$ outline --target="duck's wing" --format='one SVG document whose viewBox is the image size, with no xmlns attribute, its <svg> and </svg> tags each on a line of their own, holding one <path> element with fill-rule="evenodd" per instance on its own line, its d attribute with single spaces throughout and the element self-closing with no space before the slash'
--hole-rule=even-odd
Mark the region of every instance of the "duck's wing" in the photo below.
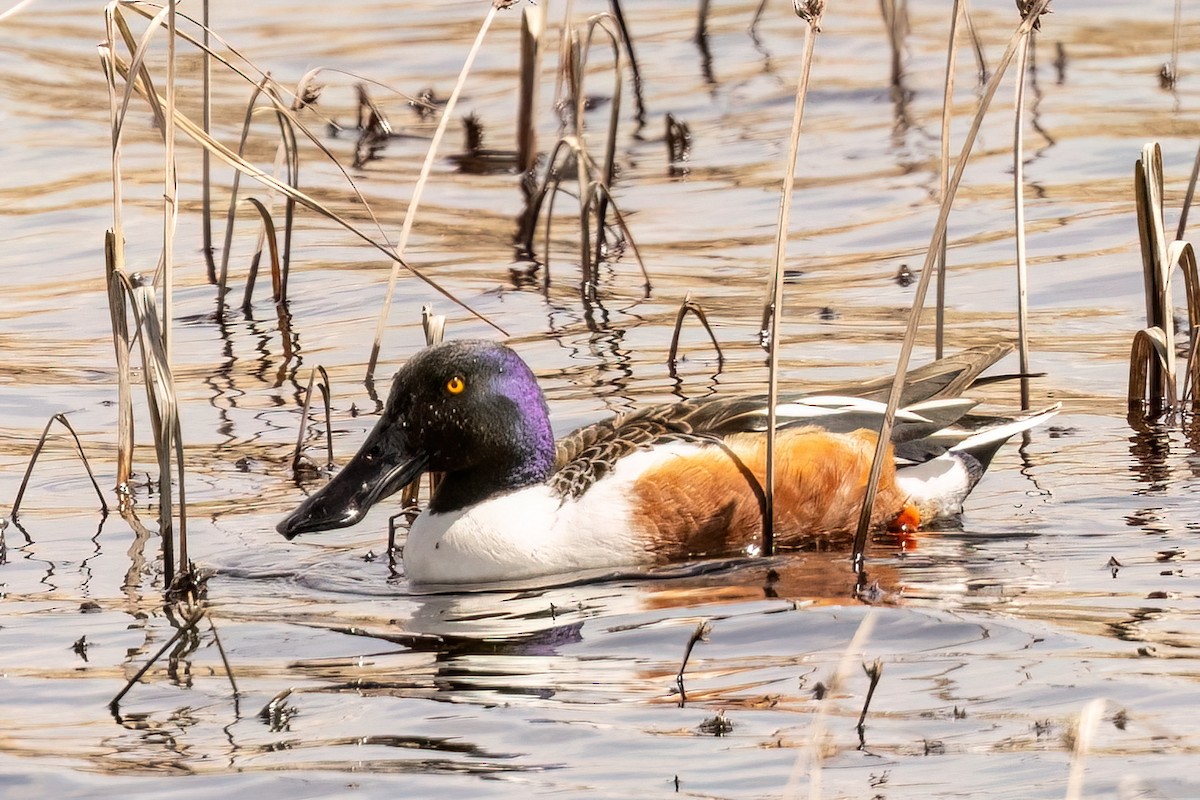
<svg viewBox="0 0 1200 800">
<path fill-rule="evenodd" d="M 659 443 L 712 441 L 718 437 L 693 430 L 687 421 L 683 403 L 654 406 L 625 415 L 608 419 L 577 429 L 557 442 L 555 468 L 548 480 L 551 488 L 563 497 L 578 497 L 589 487 L 612 470 L 620 458 Z"/>
<path fill-rule="evenodd" d="M 766 432 L 768 419 L 766 394 L 690 400 L 654 406 L 579 428 L 557 442 L 555 469 L 548 481 L 562 496 L 577 496 L 610 471 L 620 458 L 658 443 L 716 441 L 736 433 Z M 949 426 L 972 409 L 975 402 L 957 397 L 986 369 L 1013 349 L 1006 342 L 967 349 L 908 372 L 891 439 L 897 443 L 920 440 Z M 775 407 L 779 427 L 813 425 L 835 432 L 848 432 L 862 428 L 879 428 L 892 378 L 844 386 L 824 393 L 787 393 Z"/>
<path fill-rule="evenodd" d="M 1029 430 L 1047 421 L 1058 413 L 1062 404 L 1055 404 L 1044 409 L 1024 412 L 1013 416 L 964 415 L 952 425 L 919 439 L 898 443 L 894 451 L 898 466 L 924 463 L 950 451 L 969 455 L 979 466 L 980 475 L 989 465 L 992 459 L 1001 446 L 1016 434 Z"/>
<path fill-rule="evenodd" d="M 975 346 L 907 371 L 899 405 L 904 407 L 930 399 L 958 397 L 972 385 L 984 371 L 1013 350 L 1013 345 L 1006 342 L 997 342 L 986 345 Z M 893 379 L 889 377 L 833 388 L 830 393 L 852 395 L 886 402 Z"/>
<path fill-rule="evenodd" d="M 556 443 L 556 466 L 548 482 L 563 497 L 577 497 L 615 466 L 618 460 L 635 451 L 670 442 L 716 443 L 736 433 L 761 433 L 767 430 L 768 419 L 764 396 L 741 396 L 653 406 L 577 429 Z M 820 395 L 801 399 L 793 398 L 776 406 L 778 428 L 810 426 L 836 433 L 847 433 L 863 428 L 878 428 L 886 408 L 885 404 L 861 398 Z M 958 420 L 975 406 L 974 401 L 960 398 L 928 401 L 897 411 L 891 439 L 896 443 L 922 439 L 941 431 Z"/>
<path fill-rule="evenodd" d="M 931 419 L 930 414 L 938 415 L 934 421 L 944 428 L 974 404 L 955 400 L 977 380 L 984 371 L 1013 349 L 1011 344 L 999 342 L 967 349 L 906 372 L 899 406 Z M 781 395 L 776 409 L 778 425 L 817 424 L 840 432 L 865 427 L 878 427 L 893 379 L 887 378 L 830 387 L 820 392 L 788 392 Z M 719 436 L 737 432 L 765 431 L 767 426 L 767 398 L 764 393 L 723 398 L 686 401 L 669 406 L 681 420 L 685 419 L 691 429 Z M 892 438 L 897 441 L 916 438 L 916 428 Z M 937 410 L 928 402 L 947 401 L 949 405 Z M 897 424 L 903 426 L 905 419 L 898 414 Z M 861 405 L 856 405 L 850 398 L 861 398 Z M 967 403 L 964 408 L 954 402 Z"/>
</svg>

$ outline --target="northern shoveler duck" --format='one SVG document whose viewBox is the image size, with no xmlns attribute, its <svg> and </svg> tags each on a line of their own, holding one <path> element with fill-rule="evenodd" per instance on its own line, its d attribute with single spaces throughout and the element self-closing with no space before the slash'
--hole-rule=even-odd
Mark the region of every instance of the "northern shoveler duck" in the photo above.
<svg viewBox="0 0 1200 800">
<path fill-rule="evenodd" d="M 361 522 L 369 508 L 429 470 L 443 477 L 409 532 L 402 557 L 409 580 L 418 584 L 495 582 L 576 571 L 754 552 L 761 535 L 767 411 L 765 395 L 699 399 L 653 406 L 580 428 L 556 443 L 543 394 L 532 371 L 512 349 L 490 341 L 450 341 L 418 352 L 397 373 L 383 414 L 353 459 L 277 526 L 286 538 Z M 872 513 L 873 525 L 910 527 L 956 514 L 998 449 L 1007 439 L 1048 419 L 1054 409 L 1016 419 L 971 417 L 974 402 L 957 396 L 1009 348 L 1001 345 L 973 349 L 909 372 L 892 439 L 893 463 L 886 466 Z M 883 406 L 878 400 L 891 380 L 856 386 L 860 396 L 786 395 L 777 406 L 775 542 L 786 549 L 846 536 L 855 529 Z"/>
</svg>

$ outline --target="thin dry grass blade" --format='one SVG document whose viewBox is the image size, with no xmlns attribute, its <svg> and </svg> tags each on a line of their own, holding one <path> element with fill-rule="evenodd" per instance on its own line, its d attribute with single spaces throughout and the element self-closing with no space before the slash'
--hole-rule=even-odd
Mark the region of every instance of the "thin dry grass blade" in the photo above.
<svg viewBox="0 0 1200 800">
<path fill-rule="evenodd" d="M 1184 239 L 1189 211 L 1194 198 L 1198 177 L 1200 177 L 1200 149 L 1198 147 L 1189 181 L 1188 187 L 1183 204 L 1177 229 L 1176 239 Z"/>
<path fill-rule="evenodd" d="M 167 73 L 164 117 L 166 124 L 163 132 L 164 144 L 164 190 L 162 270 L 163 301 L 162 306 L 162 332 L 164 349 L 168 364 L 172 362 L 173 352 L 174 265 L 173 256 L 174 236 L 177 220 L 177 204 L 178 188 L 176 174 L 175 150 L 176 70 L 176 14 L 177 0 L 168 0 L 167 33 Z"/>
<path fill-rule="evenodd" d="M 198 608 L 184 620 L 184 624 L 179 626 L 174 633 L 159 649 L 129 680 L 122 689 L 109 703 L 109 707 L 113 714 L 119 714 L 119 706 L 121 701 L 159 659 L 185 635 L 194 630 L 199 621 L 203 616 L 203 611 Z"/>
<path fill-rule="evenodd" d="M 92 470 L 88 459 L 77 434 L 67 419 L 63 414 L 54 414 L 47 422 L 31 456 L 11 508 L 10 515 L 14 520 L 18 517 L 21 504 L 34 468 L 46 442 L 52 424 L 57 421 L 68 430 L 73 440 L 78 454 L 100 502 L 102 513 L 107 514 L 109 509 Z"/>
<path fill-rule="evenodd" d="M 243 200 L 254 207 L 258 212 L 263 225 L 263 235 L 267 244 L 271 265 L 273 299 L 277 303 L 281 302 L 282 296 L 282 281 L 280 257 L 277 241 L 276 227 L 270 212 L 264 204 L 256 198 L 248 197 Z M 244 311 L 249 312 L 252 304 L 252 296 L 257 276 L 258 253 L 255 259 L 248 277 L 242 306 Z"/>
<path fill-rule="evenodd" d="M 950 171 L 950 137 L 957 49 L 956 41 L 959 21 L 963 13 L 963 0 L 954 0 L 948 41 L 940 136 L 939 203 L 946 197 Z M 940 244 L 937 262 L 936 312 L 935 321 L 935 358 L 940 359 L 944 354 L 945 307 L 946 300 L 947 237 L 943 236 Z"/>
<path fill-rule="evenodd" d="M 233 671 L 230 664 L 228 657 L 219 636 L 212 616 L 208 613 L 207 617 L 212 635 L 233 692 L 235 707 L 235 715 L 237 712 L 237 705 L 240 694 Z"/>
<path fill-rule="evenodd" d="M 970 11 L 969 3 L 964 2 L 962 8 L 963 16 L 971 42 L 977 65 L 977 71 L 980 85 L 985 85 L 991 76 L 987 64 L 981 40 L 972 18 Z"/>
<path fill-rule="evenodd" d="M 217 282 L 220 301 L 223 308 L 223 299 L 227 288 L 228 266 L 232 248 L 232 241 L 242 172 L 235 169 L 230 189 L 221 259 Z M 241 132 L 236 153 L 239 159 L 243 158 L 257 99 L 264 91 L 270 79 L 265 75 L 254 88 L 247 103 Z M 209 152 L 207 148 L 203 148 L 205 153 Z"/>
<path fill-rule="evenodd" d="M 768 337 L 768 418 L 766 453 L 765 503 L 762 554 L 768 557 L 774 553 L 774 507 L 776 399 L 778 394 L 778 359 L 780 319 L 782 315 L 784 266 L 796 166 L 798 158 L 799 142 L 815 44 L 816 35 L 820 32 L 821 14 L 823 10 L 823 0 L 817 0 L 808 4 L 807 13 L 797 3 L 796 11 L 806 22 L 801 71 L 797 86 L 787 162 L 782 185 L 775 249 L 775 257 L 769 306 L 771 310 Z"/>
<path fill-rule="evenodd" d="M 132 464 L 134 441 L 134 422 L 132 402 L 132 389 L 129 352 L 131 345 L 126 314 L 125 296 L 121 281 L 117 274 L 117 246 L 115 234 L 110 230 L 105 234 L 106 285 L 112 328 L 117 371 L 118 391 L 118 419 L 116 484 L 122 496 L 132 474 Z"/>
<path fill-rule="evenodd" d="M 230 166 L 252 177 L 261 183 L 334 222 L 383 254 L 392 261 L 409 270 L 413 275 L 471 315 L 505 335 L 506 331 L 403 260 L 389 245 L 374 240 L 346 219 L 298 189 L 288 186 L 257 167 L 241 158 L 224 145 L 204 133 L 202 129 L 177 110 L 176 119 L 178 129 Z M 127 81 L 126 93 L 132 93 L 135 87 L 138 94 L 147 98 L 153 108 L 157 108 L 163 101 L 155 95 L 151 84 L 140 75 L 131 82 L 132 66 L 116 56 L 110 47 L 111 57 L 108 62 L 113 73 Z M 308 130 L 300 126 L 310 140 L 316 141 L 316 137 Z M 286 108 L 279 107 L 281 113 L 289 113 Z"/>
<path fill-rule="evenodd" d="M 884 416 L 881 425 L 855 537 L 852 556 L 855 569 L 860 572 L 869 529 L 872 510 L 895 416 L 921 315 L 933 271 L 932 266 L 944 237 L 951 207 L 984 116 L 1014 55 L 1023 36 L 1028 33 L 1051 0 L 1034 0 L 1029 6 L 1016 30 L 1010 39 L 995 72 L 988 81 L 967 134 L 941 206 L 918 282 Z"/>
<path fill-rule="evenodd" d="M 211 187 L 211 155 L 206 149 L 201 152 L 202 192 L 202 226 L 203 250 L 210 283 L 216 283 L 216 271 L 214 259 L 212 230 Z M 212 62 L 210 42 L 210 9 L 209 0 L 203 0 L 201 25 L 203 45 L 201 49 L 202 67 L 202 129 L 206 135 L 211 135 L 211 100 Z"/>
<path fill-rule="evenodd" d="M 1107 703 L 1103 698 L 1095 698 L 1084 705 L 1075 727 L 1070 769 L 1065 800 L 1081 800 L 1086 796 L 1083 790 L 1084 768 L 1087 756 Z"/>
<path fill-rule="evenodd" d="M 1033 39 L 1032 31 L 1023 36 L 1018 48 L 1015 83 L 1014 116 L 1013 177 L 1018 303 L 1018 344 L 1019 368 L 1022 375 L 1020 382 L 1021 409 L 1026 410 L 1030 409 L 1029 378 L 1030 371 L 1028 340 L 1028 291 L 1024 194 L 1024 105 L 1026 77 L 1029 52 Z"/>
<path fill-rule="evenodd" d="M 324 399 L 326 424 L 327 448 L 327 456 L 326 471 L 333 468 L 333 457 L 330 418 L 331 414 L 330 410 L 331 390 L 327 372 L 322 365 L 317 365 L 311 372 L 301 413 L 296 445 L 291 462 L 293 477 L 298 477 L 303 468 L 303 460 L 304 440 L 308 424 L 314 385 L 318 387 Z M 321 377 L 321 382 L 317 384 L 316 379 L 318 373 Z"/>
<path fill-rule="evenodd" d="M 398 241 L 395 248 L 397 255 L 389 279 L 388 286 L 378 320 L 367 369 L 367 379 L 372 380 L 382 344 L 382 339 L 391 307 L 401 264 L 407 266 L 400 258 L 405 250 L 420 202 L 439 147 L 478 52 L 498 10 L 498 5 L 491 4 L 464 62 L 457 81 L 443 110 L 409 202 Z"/>
<path fill-rule="evenodd" d="M 783 794 L 784 799 L 799 796 L 801 777 L 807 772 L 809 779 L 809 789 L 808 796 L 814 800 L 821 797 L 822 779 L 821 771 L 824 760 L 824 741 L 827 727 L 826 722 L 833 700 L 832 696 L 838 692 L 852 668 L 854 661 L 861 658 L 876 623 L 877 613 L 873 608 L 864 615 L 827 683 L 827 690 L 819 705 L 815 715 L 808 727 L 808 737 L 805 745 L 798 750 L 789 779 Z"/>
</svg>

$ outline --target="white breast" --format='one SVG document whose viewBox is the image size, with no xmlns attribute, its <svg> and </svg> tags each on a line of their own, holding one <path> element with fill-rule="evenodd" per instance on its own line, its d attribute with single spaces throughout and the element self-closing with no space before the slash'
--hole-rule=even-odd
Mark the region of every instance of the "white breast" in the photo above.
<svg viewBox="0 0 1200 800">
<path fill-rule="evenodd" d="M 477 583 L 516 580 L 543 575 L 642 564 L 653 560 L 633 527 L 632 488 L 638 475 L 663 460 L 678 457 L 681 451 L 695 450 L 695 445 L 671 445 L 638 452 L 621 459 L 612 473 L 589 488 L 581 498 L 564 500 L 543 484 L 518 490 L 459 511 L 445 514 L 421 513 L 410 530 L 403 555 L 406 576 L 414 583 Z"/>
</svg>

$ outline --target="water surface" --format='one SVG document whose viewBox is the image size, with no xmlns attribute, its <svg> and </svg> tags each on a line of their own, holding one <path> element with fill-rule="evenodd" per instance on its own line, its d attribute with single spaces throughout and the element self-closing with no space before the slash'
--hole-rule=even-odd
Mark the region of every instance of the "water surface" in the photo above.
<svg viewBox="0 0 1200 800">
<path fill-rule="evenodd" d="M 801 554 L 704 573 L 445 595 L 415 595 L 384 548 L 383 517 L 354 529 L 288 544 L 272 528 L 301 495 L 287 468 L 310 367 L 325 364 L 334 380 L 334 448 L 346 458 L 372 423 L 376 401 L 362 376 L 391 265 L 341 228 L 310 213 L 299 216 L 291 281 L 292 357 L 263 288 L 250 313 L 219 316 L 201 255 L 199 153 L 181 139 L 175 360 L 187 454 L 192 559 L 207 572 L 207 618 L 162 657 L 112 715 L 107 703 L 173 635 L 181 618 L 163 603 L 159 543 L 115 515 L 105 518 L 66 438 L 55 438 L 39 463 L 0 568 L 0 782 L 5 797 L 286 793 L 290 796 L 625 796 L 784 797 L 1064 797 L 1081 713 L 1104 701 L 1081 765 L 1085 797 L 1197 796 L 1199 592 L 1195 571 L 1197 436 L 1189 421 L 1134 430 L 1124 418 L 1128 343 L 1145 316 L 1130 176 L 1144 141 L 1162 142 L 1172 230 L 1197 142 L 1195 28 L 1185 19 L 1177 88 L 1160 90 L 1156 73 L 1171 51 L 1173 3 L 1061 7 L 1045 19 L 1028 79 L 1026 188 L 1035 402 L 1065 404 L 1055 423 L 1006 448 L 953 529 L 923 536 L 912 550 L 879 539 L 868 560 L 879 603 L 855 602 L 845 553 Z M 405 256 L 501 327 L 542 378 L 558 431 L 651 401 L 759 388 L 766 382 L 758 336 L 803 34 L 787 3 L 770 3 L 752 35 L 753 2 L 714 2 L 705 48 L 695 42 L 695 5 L 653 0 L 627 9 L 644 81 L 645 120 L 623 100 L 615 192 L 653 279 L 648 297 L 630 253 L 601 269 L 598 304 L 581 304 L 571 198 L 558 199 L 549 291 L 516 276 L 512 239 L 522 198 L 513 174 L 463 175 L 439 157 Z M 104 19 L 94 3 L 41 4 L 0 24 L 0 94 L 7 110 L 0 201 L 8 243 L 0 253 L 5 302 L 0 307 L 0 499 L 10 503 L 41 428 L 52 413 L 67 413 L 106 489 L 114 483 L 116 373 L 103 280 L 103 233 L 113 222 L 108 97 L 96 54 Z M 924 0 L 910 4 L 899 86 L 876 3 L 832 4 L 817 44 L 790 230 L 782 368 L 789 387 L 884 374 L 894 362 L 913 289 L 893 280 L 902 264 L 919 270 L 935 218 L 947 8 Z M 334 15 L 324 3 L 213 3 L 212 24 L 232 46 L 289 86 L 317 65 L 361 74 L 405 93 L 447 96 L 484 13 L 484 3 L 363 3 Z M 984 127 L 951 220 L 948 348 L 1014 336 L 1011 76 Z M 161 151 L 148 109 L 135 103 L 124 142 L 124 213 L 130 269 L 153 271 L 161 241 Z M 395 239 L 432 131 L 396 94 L 375 90 L 397 133 L 380 159 L 350 173 L 389 237 Z M 498 15 L 459 106 L 483 120 L 489 148 L 514 146 L 517 9 Z M 403 276 L 385 336 L 380 382 L 421 345 L 420 307 L 431 302 L 457 337 L 497 334 L 411 277 Z M 306 145 L 302 185 L 362 225 L 366 218 L 339 171 Z M 723 364 L 690 321 L 677 378 L 665 366 L 675 312 L 687 293 L 705 308 L 723 347 Z M 538 128 L 544 150 L 558 133 L 553 76 L 563 7 L 553 3 Z M 215 80 L 215 128 L 235 142 L 250 87 L 223 74 Z M 972 9 L 991 65 L 1017 22 L 1010 2 Z M 954 151 L 980 92 L 972 55 L 958 56 Z M 154 529 L 157 473 L 149 447 L 137 452 L 136 514 Z M 321 113 L 352 124 L 355 79 L 327 71 Z M 256 233 L 246 216 L 231 249 L 231 286 L 240 294 Z M 663 136 L 668 111 L 691 128 L 689 161 L 670 165 Z M 199 59 L 181 52 L 180 104 L 198 108 Z M 612 81 L 597 69 L 589 132 L 606 126 Z M 315 111 L 304 114 L 324 145 L 350 164 L 354 135 L 331 136 Z M 248 153 L 267 166 L 275 153 L 270 122 L 258 123 Z M 686 643 L 701 620 L 712 626 L 687 663 L 684 697 L 675 682 Z M 1013 409 L 1017 387 L 997 384 L 978 393 L 991 409 Z M 857 725 L 875 658 L 884 668 L 861 733 Z M 139 442 L 149 442 L 144 400 L 138 399 Z M 234 698 L 217 643 L 219 638 L 240 691 Z M 230 170 L 220 167 L 216 195 L 224 203 Z M 604 7 L 576 3 L 576 22 Z M 457 123 L 443 152 L 461 149 Z M 933 353 L 925 332 L 916 359 Z"/>
</svg>

